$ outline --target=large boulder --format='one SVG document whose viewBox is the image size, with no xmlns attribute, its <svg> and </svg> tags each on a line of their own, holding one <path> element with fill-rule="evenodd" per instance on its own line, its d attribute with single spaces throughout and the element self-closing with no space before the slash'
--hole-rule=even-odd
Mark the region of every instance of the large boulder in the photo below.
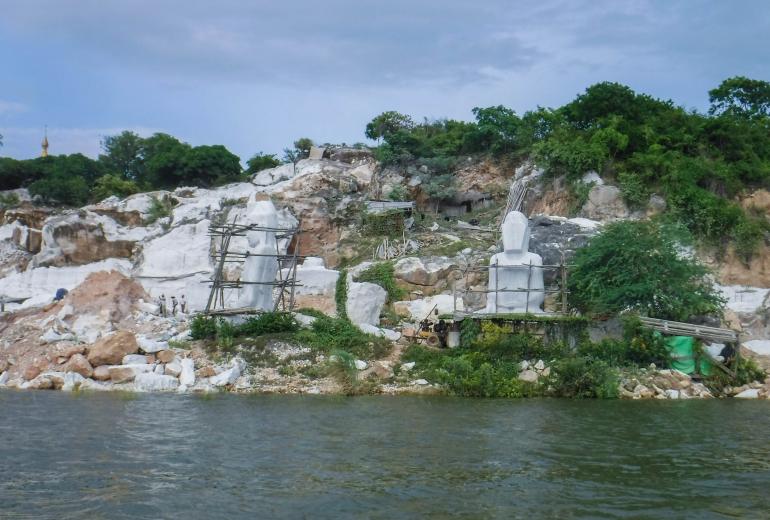
<svg viewBox="0 0 770 520">
<path fill-rule="evenodd" d="M 351 276 L 348 281 L 346 310 L 349 320 L 357 325 L 364 324 L 375 325 L 379 324 L 381 310 L 387 299 L 387 293 L 381 286 L 367 282 L 352 282 Z"/>
<path fill-rule="evenodd" d="M 143 392 L 171 391 L 176 390 L 179 385 L 179 380 L 175 377 L 168 375 L 164 375 L 153 373 L 142 373 L 137 375 L 134 381 L 134 387 L 136 391 Z"/>
<path fill-rule="evenodd" d="M 189 358 L 185 358 L 181 360 L 181 372 L 179 378 L 181 385 L 188 386 L 192 386 L 195 382 L 195 378 L 194 363 L 193 359 Z"/>
<path fill-rule="evenodd" d="M 130 236 L 121 231 L 117 223 L 106 217 L 82 210 L 47 219 L 42 229 L 42 242 L 40 251 L 34 259 L 35 266 L 56 266 L 88 264 L 109 258 L 131 258 L 136 240 L 127 240 L 121 237 Z M 137 235 L 136 239 L 143 238 Z"/>
<path fill-rule="evenodd" d="M 429 257 L 425 258 L 413 257 L 406 257 L 397 261 L 394 266 L 394 274 L 397 280 L 405 283 L 408 288 L 417 289 L 421 290 L 425 293 L 440 291 L 448 286 L 448 281 L 450 274 L 457 266 L 452 260 L 446 257 Z"/>
<path fill-rule="evenodd" d="M 220 387 L 234 384 L 236 380 L 240 377 L 246 365 L 244 361 L 240 358 L 234 358 L 230 364 L 229 368 L 210 378 L 209 383 L 216 387 Z"/>
<path fill-rule="evenodd" d="M 434 308 L 438 310 L 439 314 L 452 314 L 455 308 L 455 301 L 453 295 L 436 295 L 416 300 L 395 302 L 394 309 L 400 316 L 417 321 L 424 319 Z M 456 304 L 459 311 L 465 310 L 462 298 L 458 298 Z"/>
<path fill-rule="evenodd" d="M 138 353 L 139 347 L 135 335 L 129 331 L 119 331 L 98 341 L 89 348 L 88 357 L 88 362 L 93 366 L 120 364 L 125 355 Z"/>
<path fill-rule="evenodd" d="M 93 368 L 86 357 L 82 354 L 76 353 L 65 363 L 63 372 L 73 372 L 78 374 L 85 378 L 90 378 L 93 374 Z"/>
<path fill-rule="evenodd" d="M 595 185 L 591 189 L 587 200 L 582 209 L 587 218 L 603 221 L 609 221 L 623 219 L 627 218 L 630 213 L 628 208 L 623 199 L 621 191 L 618 187 L 609 185 Z"/>
</svg>

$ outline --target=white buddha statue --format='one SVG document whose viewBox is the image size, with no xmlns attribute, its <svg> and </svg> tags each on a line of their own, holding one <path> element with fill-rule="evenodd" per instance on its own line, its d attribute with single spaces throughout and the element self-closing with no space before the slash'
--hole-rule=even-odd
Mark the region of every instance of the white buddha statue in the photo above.
<svg viewBox="0 0 770 520">
<path fill-rule="evenodd" d="M 249 307 L 259 310 L 272 311 L 274 307 L 273 296 L 273 286 L 268 284 L 275 281 L 278 268 L 278 259 L 274 256 L 248 256 L 245 261 L 240 280 L 248 282 L 262 282 L 262 284 L 245 284 L 241 289 L 239 303 L 240 307 Z M 261 227 L 276 228 L 278 224 L 277 211 L 271 200 L 256 200 L 253 196 L 247 205 L 247 220 Z M 275 231 L 256 231 L 252 230 L 247 232 L 246 237 L 249 245 L 248 252 L 253 255 L 277 255 Z"/>
<path fill-rule="evenodd" d="M 529 229 L 529 221 L 525 215 L 517 211 L 512 211 L 506 215 L 502 228 L 503 252 L 493 255 L 490 261 L 486 313 L 541 313 L 544 300 L 544 283 L 541 256 L 528 251 L 530 234 Z M 519 292 L 505 292 L 501 290 L 522 290 Z M 524 292 L 527 288 L 531 292 Z"/>
</svg>

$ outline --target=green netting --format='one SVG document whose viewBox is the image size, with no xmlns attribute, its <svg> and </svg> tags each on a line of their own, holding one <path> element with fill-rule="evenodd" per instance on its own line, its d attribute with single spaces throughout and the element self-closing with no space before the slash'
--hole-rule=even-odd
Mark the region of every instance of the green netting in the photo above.
<svg viewBox="0 0 770 520">
<path fill-rule="evenodd" d="M 713 364 L 707 359 L 705 355 L 702 355 L 699 360 L 699 373 L 704 376 L 710 376 L 712 372 Z"/>
<path fill-rule="evenodd" d="M 678 370 L 686 374 L 690 374 L 695 372 L 696 366 L 693 350 L 694 344 L 694 338 L 687 336 L 669 336 L 664 340 L 671 356 L 671 368 Z"/>
</svg>

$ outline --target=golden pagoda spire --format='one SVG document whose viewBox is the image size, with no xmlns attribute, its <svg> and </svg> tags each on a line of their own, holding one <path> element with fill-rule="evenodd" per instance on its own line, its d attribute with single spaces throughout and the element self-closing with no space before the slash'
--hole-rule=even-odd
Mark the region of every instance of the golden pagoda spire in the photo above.
<svg viewBox="0 0 770 520">
<path fill-rule="evenodd" d="M 45 131 L 44 138 L 41 144 L 42 148 L 41 157 L 47 157 L 48 155 L 48 151 L 49 143 L 47 137 L 47 124 L 45 127 Z"/>
</svg>

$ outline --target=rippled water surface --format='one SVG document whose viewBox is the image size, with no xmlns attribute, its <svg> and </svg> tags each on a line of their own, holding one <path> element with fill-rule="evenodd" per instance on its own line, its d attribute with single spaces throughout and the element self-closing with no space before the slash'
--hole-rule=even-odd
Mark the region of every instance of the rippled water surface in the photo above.
<svg viewBox="0 0 770 520">
<path fill-rule="evenodd" d="M 0 391 L 0 518 L 476 518 L 770 518 L 770 403 L 729 401 L 619 402 L 548 400 L 468 400 L 448 398 L 384 397 L 350 398 L 278 396 L 221 396 L 210 398 L 169 395 L 78 394 Z"/>
</svg>

